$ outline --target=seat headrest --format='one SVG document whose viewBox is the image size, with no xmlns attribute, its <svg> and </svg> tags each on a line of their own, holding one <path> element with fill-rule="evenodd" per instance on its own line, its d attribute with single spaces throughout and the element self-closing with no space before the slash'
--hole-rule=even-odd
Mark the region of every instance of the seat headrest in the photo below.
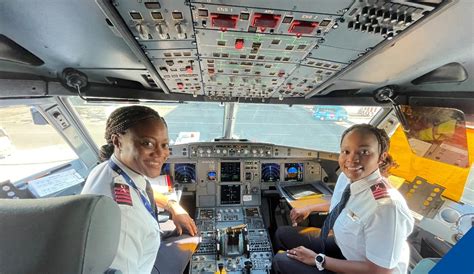
<svg viewBox="0 0 474 274">
<path fill-rule="evenodd" d="M 111 264 L 116 254 L 120 231 L 120 209 L 110 197 L 94 195 L 78 195 L 74 196 L 37 199 L 26 199 L 20 200 L 0 199 L 0 273 L 104 273 Z"/>
</svg>

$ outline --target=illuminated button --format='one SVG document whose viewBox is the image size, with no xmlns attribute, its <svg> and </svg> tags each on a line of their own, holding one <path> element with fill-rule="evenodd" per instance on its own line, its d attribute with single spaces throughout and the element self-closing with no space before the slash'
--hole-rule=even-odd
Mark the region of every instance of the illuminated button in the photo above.
<svg viewBox="0 0 474 274">
<path fill-rule="evenodd" d="M 223 14 L 211 13 L 211 23 L 212 27 L 216 27 L 221 29 L 221 31 L 225 31 L 228 29 L 235 29 L 237 24 L 238 17 L 237 15 Z"/>
<path fill-rule="evenodd" d="M 177 83 L 178 90 L 179 89 L 183 90 L 182 89 L 184 88 L 184 84 L 182 83 Z"/>
<path fill-rule="evenodd" d="M 269 14 L 255 13 L 252 24 L 251 25 L 255 27 L 263 28 L 275 28 L 277 25 L 281 17 L 281 15 L 273 14 Z"/>
<path fill-rule="evenodd" d="M 193 70 L 192 66 L 186 66 L 186 72 L 190 74 L 193 73 Z"/>
<path fill-rule="evenodd" d="M 235 48 L 239 50 L 243 48 L 244 46 L 244 40 L 242 39 L 236 39 L 235 46 Z"/>
<path fill-rule="evenodd" d="M 312 22 L 308 21 L 294 20 L 291 24 L 288 30 L 289 33 L 294 33 L 298 35 L 305 34 L 310 34 L 319 26 L 319 22 Z"/>
</svg>

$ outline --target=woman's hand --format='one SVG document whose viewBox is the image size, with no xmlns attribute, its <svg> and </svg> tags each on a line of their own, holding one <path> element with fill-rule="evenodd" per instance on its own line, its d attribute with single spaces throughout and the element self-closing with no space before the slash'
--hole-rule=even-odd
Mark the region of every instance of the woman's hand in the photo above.
<svg viewBox="0 0 474 274">
<path fill-rule="evenodd" d="M 167 210 L 171 213 L 173 222 L 175 224 L 178 235 L 181 235 L 183 232 L 183 230 L 187 231 L 191 236 L 195 236 L 197 233 L 197 228 L 194 222 L 194 221 L 189 215 L 184 208 L 182 208 L 177 202 L 170 200 L 165 208 Z"/>
<path fill-rule="evenodd" d="M 291 258 L 299 261 L 303 263 L 311 266 L 315 266 L 315 258 L 317 254 L 313 251 L 305 247 L 301 246 L 297 247 L 287 251 L 287 256 Z"/>
<path fill-rule="evenodd" d="M 183 233 L 183 230 L 187 231 L 191 236 L 195 236 L 197 233 L 197 228 L 192 218 L 186 213 L 182 214 L 175 214 L 171 217 L 176 227 L 176 230 L 179 236 Z"/>
<path fill-rule="evenodd" d="M 300 208 L 293 208 L 290 213 L 290 218 L 292 222 L 292 225 L 295 226 L 307 218 L 311 212 L 307 207 L 304 207 Z"/>
</svg>

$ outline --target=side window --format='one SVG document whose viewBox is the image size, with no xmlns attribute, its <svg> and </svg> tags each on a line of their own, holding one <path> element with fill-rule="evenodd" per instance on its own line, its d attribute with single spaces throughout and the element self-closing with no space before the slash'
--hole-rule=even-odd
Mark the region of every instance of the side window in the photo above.
<svg viewBox="0 0 474 274">
<path fill-rule="evenodd" d="M 40 172 L 69 162 L 79 158 L 55 129 L 43 119 L 39 112 L 33 107 L 25 105 L 18 105 L 16 106 L 0 107 L 0 182 L 9 180 L 14 182 Z"/>
</svg>

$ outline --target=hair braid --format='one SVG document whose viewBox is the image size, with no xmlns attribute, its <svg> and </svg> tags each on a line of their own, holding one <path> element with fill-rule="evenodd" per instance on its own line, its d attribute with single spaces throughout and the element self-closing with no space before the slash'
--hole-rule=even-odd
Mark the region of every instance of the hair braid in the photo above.
<svg viewBox="0 0 474 274">
<path fill-rule="evenodd" d="M 135 106 L 128 106 L 119 108 L 113 111 L 108 118 L 106 123 L 105 136 L 106 144 L 101 147 L 100 152 L 100 160 L 103 161 L 108 160 L 114 152 L 114 146 L 112 142 L 112 134 L 123 134 L 128 129 L 132 127 L 137 123 L 151 118 L 159 119 L 166 125 L 165 121 L 156 111 L 151 108 L 144 106 L 137 105 Z"/>
</svg>

